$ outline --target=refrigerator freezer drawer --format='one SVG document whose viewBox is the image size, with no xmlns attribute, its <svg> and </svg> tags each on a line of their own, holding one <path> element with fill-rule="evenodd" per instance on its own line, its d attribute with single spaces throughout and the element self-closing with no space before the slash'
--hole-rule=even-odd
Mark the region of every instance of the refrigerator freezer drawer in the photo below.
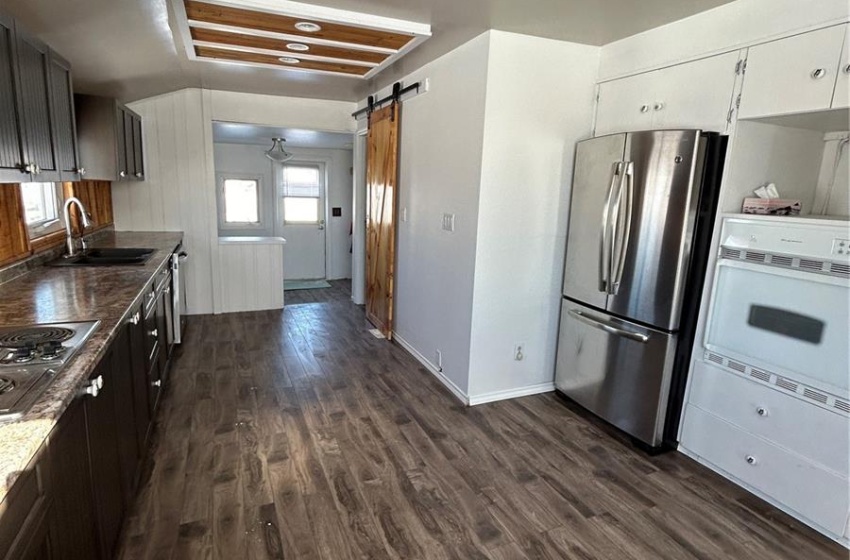
<svg viewBox="0 0 850 560">
<path fill-rule="evenodd" d="M 563 298 L 555 383 L 557 388 L 564 394 L 592 412 L 641 441 L 651 446 L 661 445 L 676 343 L 676 335 L 653 330 L 619 319 Z"/>
</svg>

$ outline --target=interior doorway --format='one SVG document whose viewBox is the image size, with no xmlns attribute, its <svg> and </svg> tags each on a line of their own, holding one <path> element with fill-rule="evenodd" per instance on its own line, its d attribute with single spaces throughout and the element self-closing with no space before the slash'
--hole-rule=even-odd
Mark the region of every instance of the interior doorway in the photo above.
<svg viewBox="0 0 850 560">
<path fill-rule="evenodd" d="M 282 281 L 286 291 L 330 286 L 327 281 L 340 280 L 350 281 L 352 277 L 353 185 L 353 134 L 227 122 L 213 122 L 213 133 L 220 237 L 244 237 L 248 244 L 251 238 L 285 238 Z"/>
</svg>

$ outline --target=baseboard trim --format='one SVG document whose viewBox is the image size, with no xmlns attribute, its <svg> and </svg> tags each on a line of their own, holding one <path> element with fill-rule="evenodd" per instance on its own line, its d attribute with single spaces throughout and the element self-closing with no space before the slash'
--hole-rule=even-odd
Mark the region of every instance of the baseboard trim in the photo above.
<svg viewBox="0 0 850 560">
<path fill-rule="evenodd" d="M 471 406 L 487 403 L 543 393 L 551 392 L 555 390 L 554 382 L 548 382 L 514 389 L 499 391 L 470 396 L 467 403 Z"/>
<path fill-rule="evenodd" d="M 433 364 L 429 361 L 417 350 L 414 347 L 395 332 L 393 332 L 393 341 L 395 341 L 418 361 L 433 375 L 457 398 L 465 405 L 470 405 L 469 397 L 451 380 L 447 377 Z"/>
</svg>

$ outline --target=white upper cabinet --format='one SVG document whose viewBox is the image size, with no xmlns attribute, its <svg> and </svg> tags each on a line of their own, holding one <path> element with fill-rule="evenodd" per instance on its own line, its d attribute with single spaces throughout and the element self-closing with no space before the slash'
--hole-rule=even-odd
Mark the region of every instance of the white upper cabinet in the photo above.
<svg viewBox="0 0 850 560">
<path fill-rule="evenodd" d="M 830 27 L 749 48 L 739 118 L 751 118 L 828 109 L 832 105 L 846 25 Z"/>
<path fill-rule="evenodd" d="M 595 132 L 597 136 L 620 132 L 625 132 L 639 130 L 647 130 L 652 128 L 652 105 L 654 97 L 652 72 L 611 81 L 600 84 L 597 111 Z"/>
<path fill-rule="evenodd" d="M 832 108 L 845 108 L 850 107 L 850 25 L 845 26 L 845 35 L 835 89 L 832 101 Z"/>
<path fill-rule="evenodd" d="M 721 132 L 725 130 L 736 79 L 736 67 L 740 54 L 736 51 L 600 84 L 595 135 L 641 130 L 668 128 L 696 128 Z"/>
<path fill-rule="evenodd" d="M 740 58 L 738 50 L 729 53 L 671 67 L 655 72 L 657 76 L 656 98 L 653 102 L 653 128 L 695 128 L 723 133 L 726 129 L 728 115 L 732 100 L 736 76 L 736 66 Z"/>
</svg>

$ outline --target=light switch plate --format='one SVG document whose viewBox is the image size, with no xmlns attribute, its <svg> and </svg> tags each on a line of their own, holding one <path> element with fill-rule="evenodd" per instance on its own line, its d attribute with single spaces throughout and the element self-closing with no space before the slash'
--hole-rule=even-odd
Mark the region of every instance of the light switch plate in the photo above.
<svg viewBox="0 0 850 560">
<path fill-rule="evenodd" d="M 454 232 L 455 228 L 455 214 L 448 213 L 444 213 L 442 217 L 442 230 L 450 232 Z"/>
</svg>

